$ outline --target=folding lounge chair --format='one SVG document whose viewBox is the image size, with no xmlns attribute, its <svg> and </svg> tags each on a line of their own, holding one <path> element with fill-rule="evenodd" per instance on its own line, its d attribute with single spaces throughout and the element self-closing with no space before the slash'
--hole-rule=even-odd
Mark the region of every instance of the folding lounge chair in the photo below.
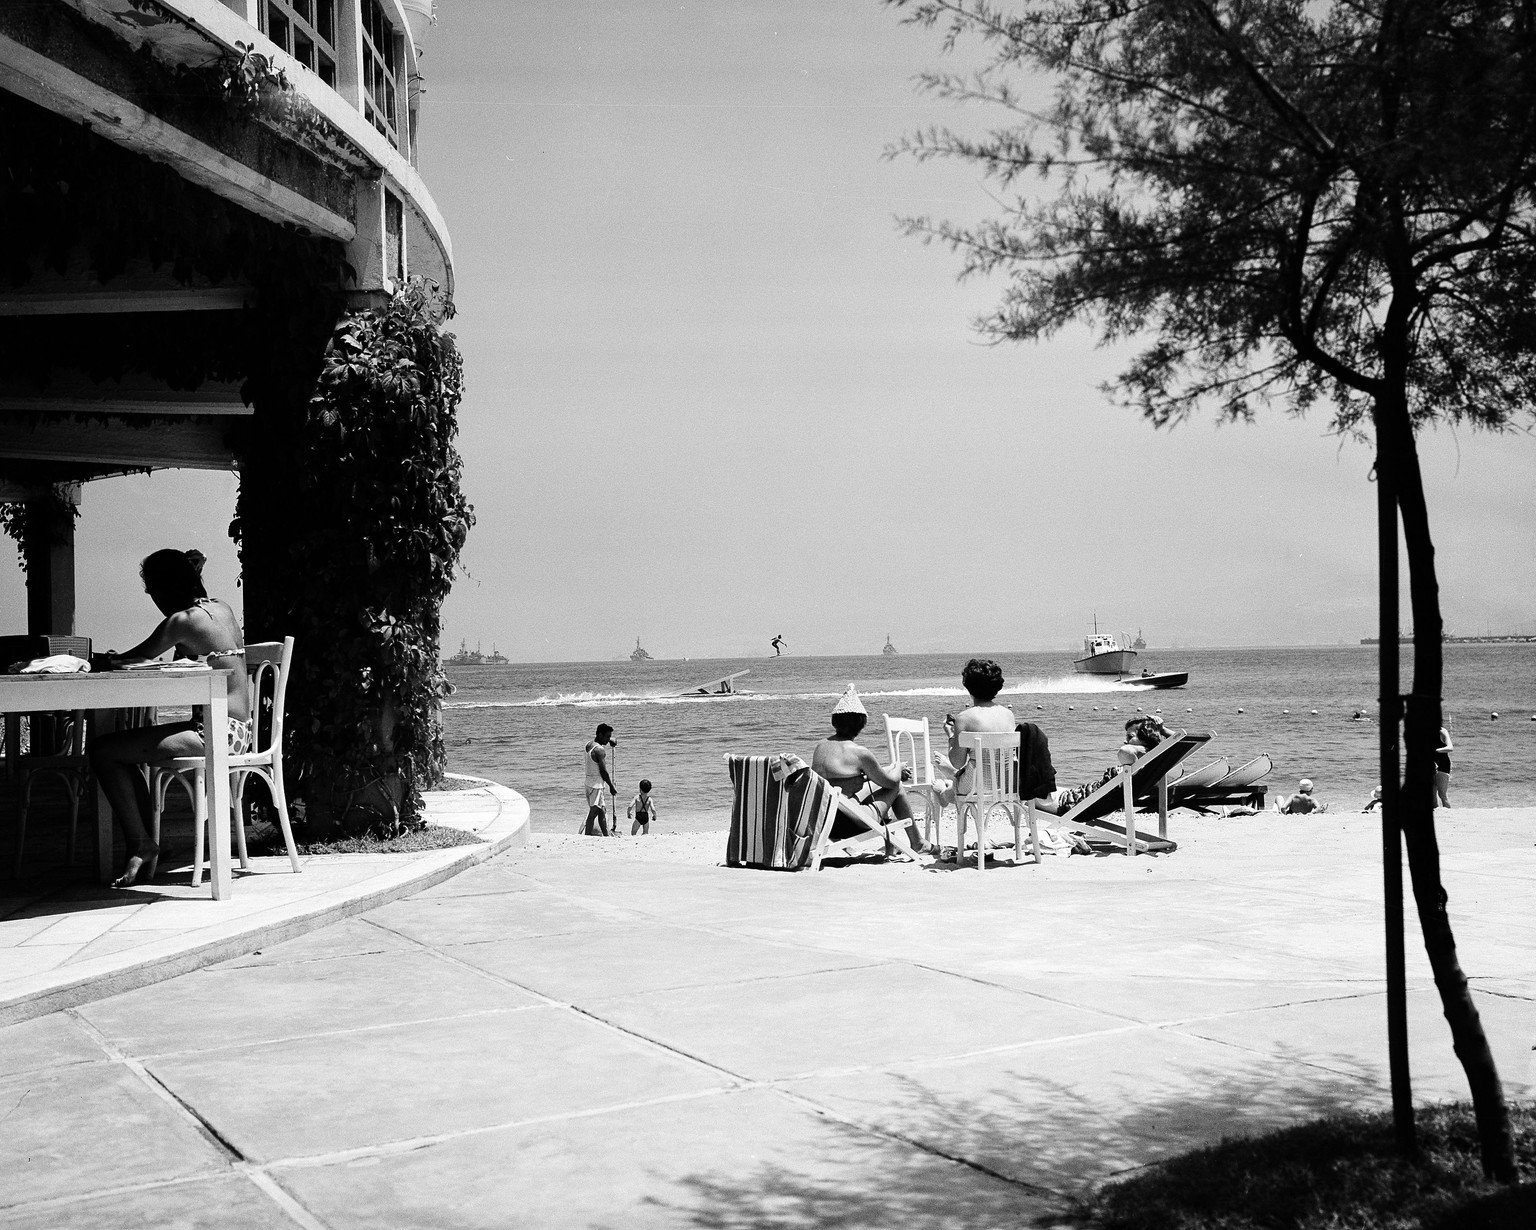
<svg viewBox="0 0 1536 1230">
<path fill-rule="evenodd" d="M 1178 846 L 1167 838 L 1168 775 L 1175 767 L 1214 737 L 1214 730 L 1201 733 L 1174 733 L 1164 739 L 1139 759 L 1134 766 L 1122 766 L 1119 772 L 1067 812 L 1053 817 L 1057 825 L 1081 824 L 1104 830 L 1115 844 L 1124 844 L 1128 855 L 1144 852 L 1171 852 Z M 1159 815 L 1158 835 L 1136 831 L 1134 819 L 1138 800 L 1155 801 Z M 1030 799 L 1027 804 L 1032 826 L 1035 821 L 1037 799 Z M 1123 826 L 1109 823 L 1109 817 L 1123 812 Z"/>
<path fill-rule="evenodd" d="M 853 802 L 794 755 L 762 756 L 723 756 L 733 783 L 732 817 L 726 860 L 729 865 L 790 870 L 809 868 L 817 871 L 827 856 L 851 857 L 885 851 L 889 843 L 916 857 L 903 831 L 906 821 L 872 821 L 867 810 Z"/>
<path fill-rule="evenodd" d="M 1168 785 L 1168 807 L 1186 807 L 1199 812 L 1210 812 L 1222 806 L 1246 806 L 1261 812 L 1265 805 L 1267 787 L 1259 782 L 1272 771 L 1273 762 L 1267 754 L 1255 758 L 1208 784 L 1193 783 L 1182 777 Z"/>
</svg>

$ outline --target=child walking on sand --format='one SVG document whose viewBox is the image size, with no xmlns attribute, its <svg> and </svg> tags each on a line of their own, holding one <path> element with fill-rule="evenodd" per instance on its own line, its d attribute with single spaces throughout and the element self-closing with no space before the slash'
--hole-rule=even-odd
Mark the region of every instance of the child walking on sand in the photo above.
<svg viewBox="0 0 1536 1230">
<path fill-rule="evenodd" d="M 649 779 L 642 779 L 639 784 L 639 793 L 633 798 L 628 807 L 628 815 L 633 821 L 631 835 L 641 834 L 649 835 L 650 825 L 657 815 L 655 800 L 651 796 L 652 784 Z"/>
</svg>

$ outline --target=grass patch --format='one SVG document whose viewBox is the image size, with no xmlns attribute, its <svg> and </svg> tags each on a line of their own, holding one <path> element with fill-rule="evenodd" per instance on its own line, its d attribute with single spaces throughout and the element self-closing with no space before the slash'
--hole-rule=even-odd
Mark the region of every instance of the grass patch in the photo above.
<svg viewBox="0 0 1536 1230">
<path fill-rule="evenodd" d="M 486 788 L 486 782 L 479 780 L 467 780 L 445 777 L 437 783 L 424 789 L 431 792 L 465 792 Z"/>
<path fill-rule="evenodd" d="M 1511 1105 L 1521 1184 L 1511 1189 L 1483 1179 L 1471 1105 L 1420 1107 L 1416 1113 L 1421 1156 L 1411 1162 L 1396 1155 L 1390 1113 L 1336 1116 L 1253 1138 L 1231 1140 L 1163 1162 L 1130 1179 L 1107 1187 L 1075 1210 L 1074 1221 L 1103 1230 L 1501 1230 L 1530 1230 L 1536 1219 L 1536 1105 Z"/>
<path fill-rule="evenodd" d="M 295 839 L 298 852 L 305 855 L 399 853 L 412 853 L 481 843 L 481 839 L 466 831 L 429 824 L 424 828 L 395 835 L 371 834 L 311 842 Z M 262 824 L 251 827 L 248 836 L 248 851 L 254 855 L 281 855 L 287 852 L 280 830 L 274 826 Z"/>
</svg>

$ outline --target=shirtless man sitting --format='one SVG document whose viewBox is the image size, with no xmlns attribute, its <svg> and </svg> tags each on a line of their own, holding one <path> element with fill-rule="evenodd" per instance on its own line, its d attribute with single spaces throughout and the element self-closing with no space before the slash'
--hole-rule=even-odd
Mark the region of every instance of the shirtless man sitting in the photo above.
<svg viewBox="0 0 1536 1230">
<path fill-rule="evenodd" d="M 921 833 L 913 818 L 909 799 L 901 787 L 902 781 L 910 779 L 910 770 L 902 768 L 898 760 L 882 766 L 873 753 L 855 741 L 867 723 L 868 714 L 851 683 L 833 710 L 831 717 L 834 734 L 816 744 L 810 767 L 853 801 L 842 806 L 862 811 L 873 824 L 884 823 L 888 814 L 907 822 L 908 837 L 914 851 L 925 852 Z"/>
<path fill-rule="evenodd" d="M 971 699 L 971 705 L 958 715 L 947 714 L 944 723 L 948 744 L 947 759 L 944 753 L 935 753 L 934 760 L 940 769 L 955 773 L 954 783 L 937 790 L 938 806 L 954 805 L 956 794 L 967 794 L 971 787 L 970 751 L 959 743 L 961 732 L 1012 733 L 1017 729 L 1016 718 L 1007 706 L 997 704 L 995 698 L 1003 686 L 1004 678 L 999 666 L 993 660 L 972 658 L 964 667 L 961 681 Z"/>
</svg>

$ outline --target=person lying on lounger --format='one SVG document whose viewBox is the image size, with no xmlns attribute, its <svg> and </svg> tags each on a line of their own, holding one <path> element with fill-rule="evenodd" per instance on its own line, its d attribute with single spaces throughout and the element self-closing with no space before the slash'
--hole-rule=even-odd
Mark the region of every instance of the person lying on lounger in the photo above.
<svg viewBox="0 0 1536 1230">
<path fill-rule="evenodd" d="M 910 801 L 900 785 L 912 775 L 896 761 L 882 766 L 873 753 L 855 741 L 867 723 L 868 714 L 851 683 L 832 711 L 833 735 L 820 741 L 814 750 L 811 769 L 836 787 L 874 824 L 885 823 L 888 815 L 907 822 L 908 837 L 914 850 L 926 853 L 920 830 L 914 821 Z"/>
<path fill-rule="evenodd" d="M 1154 715 L 1143 715 L 1125 722 L 1125 741 L 1118 750 L 1116 763 L 1108 767 L 1098 778 L 1074 787 L 1058 789 L 1044 800 L 1037 801 L 1037 806 L 1042 810 L 1060 815 L 1066 813 L 1116 776 L 1121 767 L 1134 765 L 1139 758 L 1173 733 L 1160 718 Z"/>
</svg>

